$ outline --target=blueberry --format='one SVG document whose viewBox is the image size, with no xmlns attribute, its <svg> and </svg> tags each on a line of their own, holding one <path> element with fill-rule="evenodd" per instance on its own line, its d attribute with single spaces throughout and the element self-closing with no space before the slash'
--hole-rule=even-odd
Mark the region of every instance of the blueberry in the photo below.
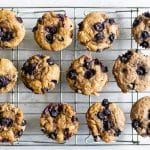
<svg viewBox="0 0 150 150">
<path fill-rule="evenodd" d="M 26 120 L 23 120 L 21 125 L 24 126 L 28 123 L 27 122 Z"/>
<path fill-rule="evenodd" d="M 140 122 L 137 120 L 133 120 L 132 122 L 132 126 L 135 130 L 136 129 L 141 126 Z"/>
<path fill-rule="evenodd" d="M 26 62 L 26 64 L 25 62 L 22 68 L 22 70 L 23 70 L 25 74 L 33 75 L 34 73 L 35 68 L 36 70 L 36 65 L 38 64 L 31 64 Z"/>
<path fill-rule="evenodd" d="M 115 134 L 113 135 L 118 136 L 121 134 L 121 130 L 119 128 L 115 130 Z"/>
<path fill-rule="evenodd" d="M 79 30 L 80 32 L 83 28 L 83 22 L 81 22 L 77 25 L 79 26 Z"/>
<path fill-rule="evenodd" d="M 53 43 L 53 34 L 49 33 L 50 34 L 46 34 L 46 38 L 47 42 L 52 43 Z"/>
<path fill-rule="evenodd" d="M 112 126 L 110 121 L 104 121 L 103 123 L 103 127 L 105 131 L 107 131 L 111 129 L 111 125 Z"/>
<path fill-rule="evenodd" d="M 11 127 L 13 123 L 13 120 L 10 118 L 0 118 L 0 125 L 2 126 Z"/>
<path fill-rule="evenodd" d="M 21 130 L 17 132 L 17 137 L 19 137 L 23 135 L 23 130 Z"/>
<path fill-rule="evenodd" d="M 54 60 L 52 58 L 48 58 L 47 61 L 48 64 L 50 65 L 54 65 Z"/>
<path fill-rule="evenodd" d="M 59 20 L 63 22 L 65 17 L 65 15 L 61 14 L 57 14 L 57 16 L 59 19 Z"/>
<path fill-rule="evenodd" d="M 38 27 L 36 25 L 34 28 L 33 26 L 32 32 L 33 32 L 37 31 Z"/>
<path fill-rule="evenodd" d="M 148 123 L 148 127 L 150 130 L 150 123 Z"/>
<path fill-rule="evenodd" d="M 109 105 L 109 103 L 108 99 L 103 99 L 102 103 L 103 104 L 101 105 L 105 107 Z"/>
<path fill-rule="evenodd" d="M 1 38 L 2 41 L 11 41 L 9 40 L 13 39 L 13 32 L 7 32 L 9 31 L 5 32 L 4 32 L 2 37 Z"/>
<path fill-rule="evenodd" d="M 92 77 L 96 74 L 96 71 L 93 69 L 88 69 L 88 71 L 87 69 L 84 75 L 84 76 L 86 79 L 90 79 Z"/>
<path fill-rule="evenodd" d="M 64 131 L 64 140 L 66 140 L 70 138 L 71 136 L 71 134 L 69 132 L 69 128 L 65 128 Z"/>
<path fill-rule="evenodd" d="M 91 59 L 88 58 L 84 60 L 83 68 L 84 66 L 86 69 L 90 69 L 92 64 L 92 63 Z"/>
<path fill-rule="evenodd" d="M 55 118 L 56 117 L 57 117 L 59 113 L 57 109 L 54 107 L 53 108 L 49 110 L 50 115 Z"/>
<path fill-rule="evenodd" d="M 136 71 L 137 74 L 142 76 L 143 75 L 147 74 L 146 73 L 146 71 L 144 67 L 143 66 L 139 66 Z"/>
<path fill-rule="evenodd" d="M 134 22 L 133 23 L 133 27 L 135 27 L 140 24 L 141 20 L 142 19 L 135 18 Z"/>
<path fill-rule="evenodd" d="M 94 58 L 94 64 L 96 65 L 100 65 L 100 60 L 96 58 L 95 60 Z"/>
<path fill-rule="evenodd" d="M 149 12 L 145 12 L 144 15 L 146 17 L 150 18 L 150 13 Z"/>
<path fill-rule="evenodd" d="M 100 41 L 104 39 L 105 37 L 104 38 L 104 33 L 102 32 L 98 32 L 100 33 L 97 33 L 94 37 L 96 41 Z"/>
<path fill-rule="evenodd" d="M 104 109 L 103 111 L 104 115 L 109 116 L 111 113 L 112 112 L 108 109 Z"/>
<path fill-rule="evenodd" d="M 113 25 L 115 22 L 114 18 L 111 18 L 108 20 L 111 25 Z"/>
<path fill-rule="evenodd" d="M 143 31 L 141 34 L 141 38 L 144 40 L 149 37 L 149 33 L 147 31 Z"/>
<path fill-rule="evenodd" d="M 98 118 L 102 120 L 106 117 L 105 116 L 103 112 L 98 112 L 97 115 Z"/>
<path fill-rule="evenodd" d="M 23 21 L 21 17 L 16 17 L 16 18 L 19 23 L 23 23 Z"/>
<path fill-rule="evenodd" d="M 42 24 L 42 18 L 38 18 L 38 23 L 41 24 Z"/>
<path fill-rule="evenodd" d="M 51 82 L 54 82 L 52 83 L 57 84 L 57 80 L 51 80 Z"/>
<path fill-rule="evenodd" d="M 6 87 L 9 83 L 10 81 L 7 77 L 1 76 L 0 77 L 0 88 Z"/>
<path fill-rule="evenodd" d="M 57 27 L 53 26 L 54 27 L 45 27 L 45 29 L 48 33 L 52 34 L 56 34 L 57 32 Z"/>
<path fill-rule="evenodd" d="M 109 39 L 111 43 L 114 41 L 115 37 L 114 33 L 112 33 L 109 35 Z"/>
<path fill-rule="evenodd" d="M 140 45 L 141 46 L 144 48 L 148 48 L 149 47 L 149 43 L 147 41 L 143 41 Z"/>
<path fill-rule="evenodd" d="M 98 31 L 98 32 L 103 30 L 104 28 L 104 23 L 98 22 L 93 25 L 93 26 L 96 31 Z"/>
<path fill-rule="evenodd" d="M 67 73 L 67 77 L 73 80 L 75 80 L 77 76 L 77 73 L 75 69 L 73 69 L 69 70 L 69 72 Z"/>
<path fill-rule="evenodd" d="M 133 54 L 132 55 L 132 51 L 129 51 L 121 56 L 119 56 L 119 60 L 120 59 L 122 63 L 127 63 Z"/>
<path fill-rule="evenodd" d="M 48 137 L 55 140 L 57 136 L 56 131 L 52 132 L 51 131 L 48 135 Z"/>
<path fill-rule="evenodd" d="M 78 118 L 74 116 L 72 116 L 71 120 L 73 123 L 79 120 L 78 119 Z"/>
</svg>

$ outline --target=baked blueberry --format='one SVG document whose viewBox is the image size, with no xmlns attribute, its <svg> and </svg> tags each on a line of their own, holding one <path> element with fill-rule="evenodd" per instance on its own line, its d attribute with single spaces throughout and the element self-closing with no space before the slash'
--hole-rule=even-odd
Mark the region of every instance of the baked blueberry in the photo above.
<svg viewBox="0 0 150 150">
<path fill-rule="evenodd" d="M 10 81 L 7 77 L 4 76 L 0 76 L 0 88 L 6 87 L 8 85 Z"/>
<path fill-rule="evenodd" d="M 141 66 L 139 66 L 136 71 L 137 74 L 142 76 L 146 74 L 146 72 L 145 67 Z"/>
<path fill-rule="evenodd" d="M 23 23 L 23 21 L 21 17 L 16 17 L 16 18 L 19 23 Z"/>
<path fill-rule="evenodd" d="M 114 41 L 115 37 L 114 33 L 112 33 L 109 35 L 109 39 L 111 43 Z"/>
<path fill-rule="evenodd" d="M 110 110 L 106 108 L 106 109 L 103 110 L 104 115 L 108 116 L 112 113 L 111 112 Z"/>
<path fill-rule="evenodd" d="M 102 104 L 105 108 L 106 107 L 110 104 L 109 103 L 108 99 L 103 99 Z"/>
<path fill-rule="evenodd" d="M 24 126 L 28 123 L 27 122 L 26 120 L 23 120 L 21 125 Z"/>
<path fill-rule="evenodd" d="M 106 73 L 107 71 L 108 73 L 108 67 L 103 65 L 104 64 L 100 63 L 102 72 Z"/>
<path fill-rule="evenodd" d="M 109 121 L 104 121 L 103 123 L 103 127 L 105 131 L 107 131 L 111 129 L 111 122 Z"/>
<path fill-rule="evenodd" d="M 73 69 L 69 70 L 69 72 L 67 73 L 67 77 L 73 80 L 75 80 L 77 75 L 77 73 L 75 69 Z"/>
<path fill-rule="evenodd" d="M 149 37 L 149 33 L 147 31 L 143 31 L 141 34 L 141 38 L 144 40 Z"/>
<path fill-rule="evenodd" d="M 149 12 L 145 12 L 144 15 L 146 17 L 150 18 L 150 13 Z"/>
<path fill-rule="evenodd" d="M 83 22 L 81 22 L 77 25 L 79 26 L 79 30 L 80 32 L 83 28 Z"/>
<path fill-rule="evenodd" d="M 17 132 L 17 137 L 21 137 L 23 134 L 23 130 L 21 130 Z"/>
<path fill-rule="evenodd" d="M 89 69 L 85 71 L 84 77 L 87 79 L 89 79 L 93 77 L 96 73 L 97 72 L 93 69 Z"/>
<path fill-rule="evenodd" d="M 104 37 L 104 33 L 102 32 L 98 32 L 100 33 L 97 33 L 94 37 L 97 42 L 102 40 L 106 37 Z"/>
<path fill-rule="evenodd" d="M 50 65 L 54 65 L 54 60 L 52 58 L 48 58 L 47 61 L 48 64 Z"/>
<path fill-rule="evenodd" d="M 109 18 L 108 20 L 111 25 L 113 25 L 115 22 L 114 18 Z"/>
<path fill-rule="evenodd" d="M 139 25 L 141 21 L 139 18 L 135 18 L 134 22 L 133 23 L 133 27 L 135 27 Z"/>
<path fill-rule="evenodd" d="M 140 127 L 141 126 L 139 121 L 137 120 L 133 120 L 132 123 L 132 127 L 136 129 Z"/>
<path fill-rule="evenodd" d="M 104 28 L 104 23 L 100 22 L 98 22 L 93 25 L 93 26 L 95 30 L 99 32 L 103 30 Z"/>
<path fill-rule="evenodd" d="M 115 131 L 115 136 L 119 136 L 121 133 L 121 131 L 118 127 Z"/>
<path fill-rule="evenodd" d="M 128 52 L 124 54 L 121 56 L 119 56 L 120 60 L 122 61 L 120 62 L 127 63 L 133 54 L 132 55 L 132 51 L 128 51 Z"/>
<path fill-rule="evenodd" d="M 93 62 L 92 61 L 92 60 L 87 58 L 87 59 L 84 60 L 83 68 L 84 66 L 86 69 L 90 69 Z"/>
<path fill-rule="evenodd" d="M 43 22 L 42 18 L 38 18 L 38 23 L 41 24 L 42 24 L 42 20 Z"/>
<path fill-rule="evenodd" d="M 102 120 L 106 117 L 105 116 L 103 112 L 98 112 L 97 115 L 98 118 Z"/>
<path fill-rule="evenodd" d="M 149 43 L 147 41 L 143 41 L 140 45 L 141 46 L 144 48 L 148 48 L 149 47 Z"/>
<path fill-rule="evenodd" d="M 49 138 L 50 138 L 55 140 L 57 136 L 57 135 L 56 131 L 52 132 L 51 132 L 48 134 Z"/>
<path fill-rule="evenodd" d="M 31 64 L 27 62 L 25 63 L 24 64 L 22 68 L 22 70 L 23 70 L 25 74 L 33 75 L 34 73 L 35 68 L 36 69 L 37 64 L 33 63 L 35 64 Z"/>
<path fill-rule="evenodd" d="M 33 32 L 37 31 L 38 27 L 36 25 L 34 28 L 33 26 L 32 32 Z"/>
<path fill-rule="evenodd" d="M 51 115 L 53 117 L 57 117 L 59 113 L 58 108 L 56 108 L 55 106 L 49 109 L 50 116 Z"/>
<path fill-rule="evenodd" d="M 13 122 L 14 121 L 10 118 L 0 118 L 0 125 L 3 126 L 9 127 L 12 126 Z"/>
<path fill-rule="evenodd" d="M 49 33 L 50 34 L 46 34 L 46 38 L 47 42 L 52 43 L 53 43 L 53 34 Z"/>
</svg>

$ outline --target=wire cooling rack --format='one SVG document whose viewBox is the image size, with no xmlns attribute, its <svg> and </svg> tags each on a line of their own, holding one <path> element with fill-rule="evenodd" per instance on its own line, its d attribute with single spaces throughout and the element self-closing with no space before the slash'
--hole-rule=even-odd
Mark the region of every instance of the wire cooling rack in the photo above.
<svg viewBox="0 0 150 150">
<path fill-rule="evenodd" d="M 22 17 L 24 24 L 26 28 L 26 34 L 25 38 L 21 44 L 17 47 L 13 49 L 0 49 L 0 57 L 4 57 L 9 59 L 13 61 L 19 71 L 25 60 L 29 57 L 36 54 L 46 54 L 52 56 L 57 63 L 61 66 L 61 82 L 57 85 L 56 89 L 44 95 L 38 95 L 34 94 L 24 86 L 22 82 L 19 77 L 17 84 L 15 88 L 12 92 L 7 93 L 0 96 L 0 102 L 10 102 L 15 104 L 21 107 L 24 112 L 27 123 L 28 121 L 27 127 L 23 135 L 19 141 L 12 144 L 15 146 L 35 146 L 39 145 L 46 146 L 77 146 L 84 146 L 119 145 L 150 145 L 150 139 L 138 136 L 131 126 L 130 116 L 129 116 L 132 105 L 136 100 L 150 93 L 150 88 L 146 91 L 141 93 L 137 93 L 133 91 L 126 93 L 122 93 L 118 87 L 113 77 L 112 72 L 112 68 L 114 61 L 117 57 L 131 48 L 137 48 L 141 49 L 143 53 L 148 54 L 150 53 L 150 50 L 145 50 L 138 46 L 133 39 L 131 32 L 131 28 L 134 18 L 139 14 L 146 11 L 150 11 L 150 7 L 145 8 L 127 7 L 120 8 L 108 7 L 92 7 L 94 8 L 86 7 L 58 7 L 51 8 L 53 7 L 44 8 L 40 7 L 36 8 L 26 7 L 21 8 L 19 7 L 15 7 L 11 8 L 6 8 L 12 10 L 16 12 L 18 16 Z M 69 87 L 66 82 L 65 75 L 69 65 L 73 59 L 77 58 L 83 54 L 90 54 L 94 57 L 100 58 L 104 64 L 108 66 L 109 70 L 109 82 L 107 86 L 101 91 L 99 96 L 86 96 L 79 94 L 73 92 Z M 103 142 L 94 142 L 92 137 L 87 126 L 85 118 L 85 113 L 89 107 L 93 102 L 100 101 L 105 98 L 108 98 L 112 102 L 116 102 L 122 109 L 125 113 L 126 117 L 126 124 L 125 129 L 116 141 L 107 144 Z M 120 38 L 114 41 L 113 47 L 101 53 L 97 52 L 90 52 L 85 49 L 76 39 L 76 34 L 78 30 L 78 24 L 90 11 L 102 11 L 107 12 L 109 16 L 114 18 L 120 25 Z M 64 13 L 71 18 L 74 23 L 75 28 L 74 33 L 74 39 L 72 45 L 65 49 L 59 52 L 52 52 L 41 50 L 34 40 L 33 36 L 32 29 L 35 25 L 38 18 L 46 11 L 55 11 L 60 13 Z M 58 144 L 48 138 L 40 131 L 39 120 L 41 112 L 44 108 L 49 102 L 65 102 L 69 103 L 73 106 L 77 113 L 79 119 L 80 125 L 79 130 L 77 134 L 64 144 Z M 0 146 L 6 146 L 10 145 L 5 143 L 1 143 Z"/>
</svg>

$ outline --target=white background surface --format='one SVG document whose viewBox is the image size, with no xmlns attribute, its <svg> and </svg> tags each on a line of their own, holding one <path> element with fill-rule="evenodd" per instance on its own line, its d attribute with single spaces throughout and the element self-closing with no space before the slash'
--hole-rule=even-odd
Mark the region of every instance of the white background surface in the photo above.
<svg viewBox="0 0 150 150">
<path fill-rule="evenodd" d="M 104 7 L 102 6 L 109 7 L 113 7 L 111 6 L 120 7 L 126 7 L 126 6 L 130 7 L 138 6 L 143 7 L 150 6 L 150 0 L 94 0 L 96 1 L 92 0 L 21 0 L 0 0 L 0 7 L 4 7 L 21 6 L 29 6 L 27 7 L 36 6 L 47 6 L 45 7 L 52 6 L 50 7 L 55 6 L 88 6 L 92 7 L 95 6 Z M 130 150 L 134 149 L 143 150 L 150 149 L 150 146 L 112 146 L 108 146 L 102 147 L 102 146 L 100 147 L 90 147 L 86 148 L 88 150 L 93 149 L 97 149 L 108 150 L 112 149 L 119 150 Z M 9 150 L 16 149 L 14 150 L 27 149 L 31 149 L 30 147 L 5 147 L 1 148 L 0 146 L 0 150 L 5 150 L 5 149 Z M 32 147 L 38 150 L 43 149 L 64 149 L 62 146 L 60 147 Z M 65 147 L 65 149 L 76 149 L 76 150 L 85 148 L 85 147 L 77 147 L 73 148 L 69 147 Z"/>
</svg>

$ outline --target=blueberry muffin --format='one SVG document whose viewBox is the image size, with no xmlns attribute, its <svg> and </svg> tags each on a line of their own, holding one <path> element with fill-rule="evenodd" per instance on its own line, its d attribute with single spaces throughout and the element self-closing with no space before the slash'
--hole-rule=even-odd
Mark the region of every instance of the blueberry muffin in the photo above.
<svg viewBox="0 0 150 150">
<path fill-rule="evenodd" d="M 0 58 L 0 93 L 6 93 L 12 90 L 14 87 L 16 83 L 18 74 L 16 69 L 12 62 L 9 60 L 4 58 Z"/>
<path fill-rule="evenodd" d="M 60 70 L 59 66 L 55 63 L 54 63 L 53 59 L 46 55 L 35 55 L 31 57 L 23 64 L 23 66 L 21 70 L 21 74 L 22 80 L 26 87 L 33 91 L 34 93 L 39 94 L 43 94 L 49 91 L 54 89 L 59 80 L 60 74 Z"/>
<path fill-rule="evenodd" d="M 8 103 L 5 103 L 0 105 L 0 142 L 8 142 L 12 143 L 16 141 L 22 136 L 23 132 L 24 131 L 26 127 L 26 123 L 27 123 L 25 119 L 24 121 L 24 118 L 22 110 L 18 107 L 17 107 L 12 104 Z"/>
<path fill-rule="evenodd" d="M 148 12 L 146 12 L 142 14 L 135 18 L 134 23 L 133 21 L 132 32 L 133 36 L 135 40 L 138 44 L 144 48 L 150 48 L 150 27 L 149 29 L 150 23 L 150 13 Z"/>
<path fill-rule="evenodd" d="M 0 47 L 5 48 L 13 48 L 19 45 L 19 44 L 23 39 L 25 35 L 25 29 L 23 25 L 23 19 L 22 21 L 21 17 L 17 17 L 15 13 L 15 12 L 8 10 L 3 10 L 5 9 L 1 10 L 0 11 Z"/>
<path fill-rule="evenodd" d="M 134 90 L 140 92 L 144 91 L 144 90 L 150 86 L 150 57 L 143 54 L 140 51 L 136 50 L 129 50 L 129 51 L 122 55 L 117 58 L 113 67 L 113 73 L 119 87 L 121 88 L 122 92 L 127 92 L 130 90 Z"/>
<path fill-rule="evenodd" d="M 101 102 L 103 103 L 97 102 L 91 105 L 86 114 L 87 123 L 90 130 L 94 138 L 94 142 L 95 140 L 97 142 L 101 140 L 105 142 L 110 142 L 116 140 L 116 138 L 120 135 L 124 128 L 125 124 L 125 116 L 122 110 L 114 103 L 109 102 L 108 99 L 105 99 Z"/>
<path fill-rule="evenodd" d="M 107 67 L 102 64 L 99 59 L 93 59 L 91 56 L 83 55 L 81 57 L 73 61 L 70 66 L 66 76 L 67 80 L 68 83 L 71 88 L 76 92 L 81 93 L 87 95 L 92 95 L 90 94 L 98 95 L 98 91 L 99 93 L 105 85 L 106 85 L 108 81 L 108 77 L 107 73 L 108 71 Z"/>
<path fill-rule="evenodd" d="M 39 46 L 43 49 L 53 51 L 59 51 L 67 47 L 72 43 L 73 33 L 73 24 L 69 18 L 65 15 L 61 14 L 55 14 L 55 12 L 46 12 L 42 17 L 37 20 L 37 24 L 36 25 L 33 29 L 34 37 Z"/>
<path fill-rule="evenodd" d="M 143 97 L 136 102 L 134 104 L 132 107 L 130 115 L 132 122 L 132 127 L 136 130 L 138 134 L 144 137 L 146 136 L 150 136 L 150 96 L 147 96 Z"/>
<path fill-rule="evenodd" d="M 73 135 L 77 133 L 79 125 L 79 124 L 78 120 L 76 116 L 76 112 L 74 110 L 72 106 L 66 103 L 50 103 L 44 110 L 41 115 L 40 122 L 41 129 L 47 136 L 53 140 L 54 140 L 60 143 L 64 143 L 65 141 L 70 139 Z"/>
<path fill-rule="evenodd" d="M 113 18 L 109 18 L 105 13 L 101 12 L 94 12 L 90 13 L 85 17 L 83 21 L 79 23 L 79 30 L 77 35 L 78 39 L 82 45 L 83 44 L 88 50 L 95 51 L 102 51 L 111 47 L 114 40 L 115 39 L 117 39 L 119 35 L 119 27 L 118 25 Z"/>
</svg>

